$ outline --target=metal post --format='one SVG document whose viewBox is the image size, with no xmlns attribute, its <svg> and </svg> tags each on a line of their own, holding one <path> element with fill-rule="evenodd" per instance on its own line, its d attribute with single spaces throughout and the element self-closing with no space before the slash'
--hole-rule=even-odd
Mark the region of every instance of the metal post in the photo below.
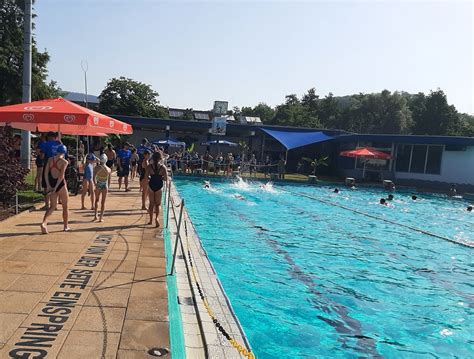
<svg viewBox="0 0 474 359">
<path fill-rule="evenodd" d="M 19 204 L 18 195 L 18 191 L 16 191 L 15 200 L 15 214 L 18 214 L 19 212 Z"/>
<path fill-rule="evenodd" d="M 169 220 L 170 201 L 171 193 L 170 194 L 170 189 L 168 190 L 167 207 L 167 215 L 166 224 L 166 228 L 168 228 Z M 170 181 L 168 181 L 169 183 L 169 187 L 170 185 Z"/>
<path fill-rule="evenodd" d="M 22 98 L 23 103 L 31 102 L 31 84 L 32 62 L 32 0 L 25 0 L 24 17 L 24 42 L 23 75 Z M 26 168 L 31 169 L 31 164 L 30 158 L 31 156 L 31 140 L 30 131 L 22 131 L 21 155 L 22 163 Z"/>
<path fill-rule="evenodd" d="M 177 226 L 177 231 L 175 241 L 175 245 L 173 254 L 173 258 L 172 262 L 170 275 L 173 275 L 176 257 L 178 246 L 178 242 L 180 239 L 180 229 L 182 220 L 182 216 L 184 207 L 184 199 L 182 199 L 178 223 Z"/>
</svg>

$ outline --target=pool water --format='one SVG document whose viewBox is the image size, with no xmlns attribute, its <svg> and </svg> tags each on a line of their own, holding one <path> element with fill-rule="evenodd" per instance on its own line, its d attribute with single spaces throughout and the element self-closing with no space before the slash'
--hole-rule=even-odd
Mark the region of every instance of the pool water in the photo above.
<svg viewBox="0 0 474 359">
<path fill-rule="evenodd" d="M 256 355 L 260 358 L 474 358 L 474 249 L 459 245 L 406 228 L 295 194 L 302 193 L 393 221 L 422 229 L 457 241 L 474 242 L 474 214 L 466 211 L 466 202 L 441 196 L 418 194 L 419 199 L 412 202 L 410 193 L 395 193 L 395 198 L 387 208 L 377 203 L 388 194 L 379 189 L 342 189 L 339 194 L 332 193 L 332 188 L 326 186 L 278 185 L 261 188 L 259 183 L 235 182 L 215 182 L 210 190 L 203 189 L 202 182 L 186 179 L 175 179 L 178 190 L 186 202 L 186 207 Z"/>
</svg>

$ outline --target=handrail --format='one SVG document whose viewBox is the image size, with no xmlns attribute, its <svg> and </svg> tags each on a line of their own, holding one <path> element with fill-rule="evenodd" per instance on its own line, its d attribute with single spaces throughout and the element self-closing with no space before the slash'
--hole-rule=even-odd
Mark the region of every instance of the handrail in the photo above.
<svg viewBox="0 0 474 359">
<path fill-rule="evenodd" d="M 185 203 L 183 198 L 180 206 L 180 210 L 179 219 L 177 223 L 177 231 L 175 240 L 175 244 L 171 268 L 169 275 L 173 275 L 178 247 L 178 242 L 182 241 L 181 240 L 180 232 L 182 219 L 183 215 L 184 205 Z M 174 214 L 174 218 L 176 219 L 176 217 Z M 173 212 L 174 210 L 174 205 L 173 207 Z"/>
</svg>

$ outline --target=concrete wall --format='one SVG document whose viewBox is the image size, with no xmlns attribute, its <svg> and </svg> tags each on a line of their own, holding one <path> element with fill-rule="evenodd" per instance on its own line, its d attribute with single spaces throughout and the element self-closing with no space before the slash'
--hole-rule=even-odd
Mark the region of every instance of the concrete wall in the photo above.
<svg viewBox="0 0 474 359">
<path fill-rule="evenodd" d="M 444 151 L 442 156 L 441 165 L 441 171 L 439 175 L 431 174 L 412 173 L 400 172 L 395 172 L 395 178 L 405 180 L 416 180 L 432 182 L 451 183 L 470 185 L 474 185 L 474 146 L 470 146 L 464 151 Z"/>
</svg>

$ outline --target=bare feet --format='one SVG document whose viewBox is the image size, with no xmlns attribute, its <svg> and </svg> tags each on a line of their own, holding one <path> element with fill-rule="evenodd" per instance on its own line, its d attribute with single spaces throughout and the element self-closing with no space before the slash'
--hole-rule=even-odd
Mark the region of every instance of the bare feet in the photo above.
<svg viewBox="0 0 474 359">
<path fill-rule="evenodd" d="M 124 190 L 127 192 L 130 192 L 132 190 L 128 188 Z"/>
<path fill-rule="evenodd" d="M 153 224 L 153 222 L 151 221 L 149 221 L 148 224 L 149 225 Z"/>
<path fill-rule="evenodd" d="M 160 227 L 160 224 L 158 220 L 156 220 L 156 222 L 155 227 L 158 228 Z"/>
<path fill-rule="evenodd" d="M 98 219 L 98 217 L 96 216 L 94 216 L 93 221 L 99 220 Z"/>
<path fill-rule="evenodd" d="M 70 232 L 71 230 L 71 228 L 69 227 L 64 227 L 64 232 Z"/>
<path fill-rule="evenodd" d="M 48 231 L 46 226 L 43 222 L 40 226 L 42 234 L 48 234 Z"/>
<path fill-rule="evenodd" d="M 144 210 L 148 210 L 149 209 L 145 206 L 141 206 L 143 207 L 140 209 Z"/>
<path fill-rule="evenodd" d="M 101 223 L 103 223 L 104 222 L 103 218 L 100 218 L 99 221 Z"/>
<path fill-rule="evenodd" d="M 83 205 L 80 209 L 83 210 L 85 210 L 88 209 L 84 206 Z"/>
</svg>

